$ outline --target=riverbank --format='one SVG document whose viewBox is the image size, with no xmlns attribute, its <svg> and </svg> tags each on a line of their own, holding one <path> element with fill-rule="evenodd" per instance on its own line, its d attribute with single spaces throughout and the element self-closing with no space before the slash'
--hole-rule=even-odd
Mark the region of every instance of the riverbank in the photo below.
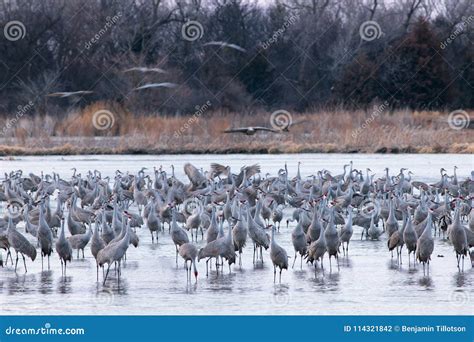
<svg viewBox="0 0 474 342">
<path fill-rule="evenodd" d="M 210 113 L 200 112 L 196 115 L 184 116 L 133 115 L 122 112 L 106 110 L 109 121 L 98 122 L 96 113 L 102 111 L 96 106 L 80 113 L 70 114 L 62 119 L 50 117 L 40 118 L 20 118 L 0 140 L 0 156 L 33 155 L 119 154 L 219 154 L 242 153 L 276 154 L 283 153 L 474 153 L 474 129 L 456 129 L 448 123 L 448 113 L 399 111 L 391 112 L 343 111 L 290 114 L 291 125 L 288 132 L 259 132 L 251 136 L 238 133 L 222 133 L 229 128 L 252 126 L 272 127 L 271 113 Z"/>
</svg>

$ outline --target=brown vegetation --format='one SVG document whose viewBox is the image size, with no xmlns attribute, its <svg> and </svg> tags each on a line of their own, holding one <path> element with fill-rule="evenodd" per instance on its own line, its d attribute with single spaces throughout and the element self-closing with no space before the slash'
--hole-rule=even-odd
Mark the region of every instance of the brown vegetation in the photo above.
<svg viewBox="0 0 474 342">
<path fill-rule="evenodd" d="M 94 154 L 111 153 L 115 154 L 140 153 L 154 154 L 173 153 L 303 153 L 307 152 L 394 153 L 474 153 L 474 131 L 467 129 L 457 130 L 450 128 L 447 122 L 447 113 L 436 112 L 386 111 L 379 114 L 376 110 L 372 111 L 340 111 L 293 114 L 293 122 L 299 123 L 290 127 L 289 132 L 276 133 L 260 132 L 252 136 L 222 133 L 226 128 L 257 125 L 271 127 L 269 112 L 247 113 L 239 113 L 205 112 L 200 115 L 175 117 L 154 115 L 133 115 L 119 108 L 98 102 L 79 113 L 71 113 L 61 120 L 48 116 L 41 118 L 20 118 L 16 125 L 6 132 L 5 138 L 0 138 L 0 155 L 46 154 Z M 97 130 L 92 123 L 94 113 L 106 107 L 114 116 L 113 126 L 105 130 Z M 0 127 L 5 127 L 6 121 L 0 119 Z"/>
</svg>

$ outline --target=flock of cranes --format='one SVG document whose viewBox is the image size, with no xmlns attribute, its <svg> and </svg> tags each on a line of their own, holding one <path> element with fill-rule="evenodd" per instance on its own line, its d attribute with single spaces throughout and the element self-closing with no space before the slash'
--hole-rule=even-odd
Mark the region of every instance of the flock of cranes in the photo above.
<svg viewBox="0 0 474 342">
<path fill-rule="evenodd" d="M 0 189 L 0 204 L 5 210 L 0 222 L 0 265 L 7 268 L 9 260 L 17 273 L 20 256 L 27 273 L 27 258 L 34 262 L 40 255 L 43 269 L 50 268 L 50 257 L 57 254 L 64 276 L 67 271 L 67 264 L 74 258 L 84 258 L 87 246 L 96 262 L 98 282 L 101 268 L 105 285 L 112 265 L 119 280 L 121 275 L 121 265 L 130 246 L 139 247 L 138 229 L 149 229 L 152 245 L 160 239 L 171 239 L 175 247 L 176 267 L 180 256 L 184 261 L 188 282 L 198 278 L 198 262 L 205 260 L 207 274 L 214 263 L 218 273 L 227 262 L 230 273 L 232 264 L 241 266 L 245 245 L 253 244 L 253 264 L 265 262 L 264 250 L 268 250 L 274 273 L 274 283 L 278 270 L 281 283 L 282 270 L 288 270 L 290 258 L 293 269 L 298 258 L 302 269 L 304 260 L 324 272 L 324 259 L 327 254 L 331 273 L 334 261 L 339 269 L 339 257 L 349 256 L 349 245 L 356 229 L 361 231 L 360 239 L 378 240 L 385 234 L 389 253 L 401 265 L 404 246 L 408 257 L 409 267 L 422 262 L 424 274 L 428 273 L 436 235 L 449 239 L 456 254 L 458 271 L 463 272 L 465 257 L 474 255 L 469 249 L 474 246 L 474 170 L 467 179 L 458 179 L 455 166 L 452 176 L 444 169 L 440 169 L 440 180 L 433 185 L 413 180 L 411 172 L 404 168 L 394 175 L 386 167 L 384 177 L 376 178 L 370 169 L 358 170 L 351 163 L 344 166 L 342 174 L 334 175 L 324 169 L 306 178 L 301 176 L 299 162 L 296 177 L 290 177 L 286 164 L 276 175 L 262 175 L 259 165 L 244 166 L 235 174 L 230 167 L 214 163 L 205 171 L 187 163 L 184 168 L 188 183 L 176 178 L 173 165 L 170 174 L 160 166 L 148 174 L 146 167 L 133 174 L 117 170 L 113 180 L 96 170 L 81 174 L 74 169 L 71 176 L 63 178 L 57 173 L 36 175 L 18 170 L 6 174 Z M 290 233 L 294 251 L 288 251 L 278 244 L 278 235 L 287 233 L 289 221 L 297 223 Z M 4 262 L 2 248 L 7 254 Z M 286 228 L 280 228 L 286 219 Z"/>
</svg>

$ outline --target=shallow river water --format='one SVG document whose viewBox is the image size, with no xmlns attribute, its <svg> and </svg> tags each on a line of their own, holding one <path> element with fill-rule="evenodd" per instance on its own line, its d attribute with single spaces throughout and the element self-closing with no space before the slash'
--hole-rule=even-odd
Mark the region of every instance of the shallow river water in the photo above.
<svg viewBox="0 0 474 342">
<path fill-rule="evenodd" d="M 360 240 L 361 228 L 356 226 L 347 258 L 340 258 L 340 271 L 335 266 L 330 273 L 326 256 L 324 273 L 304 263 L 301 270 L 298 259 L 294 268 L 283 272 L 281 284 L 273 282 L 273 270 L 268 251 L 264 252 L 264 263 L 253 266 L 251 242 L 244 250 L 242 267 L 233 266 L 230 275 L 227 266 L 218 275 L 213 267 L 207 278 L 204 260 L 198 264 L 199 276 L 197 283 L 188 284 L 182 261 L 176 268 L 174 248 L 167 229 L 160 235 L 158 244 L 152 245 L 149 230 L 144 227 L 137 231 L 141 242 L 137 249 L 130 247 L 120 281 L 113 275 L 104 286 L 96 281 L 95 262 L 88 247 L 85 252 L 85 259 L 76 259 L 68 266 L 67 277 L 62 277 L 58 255 L 53 253 L 50 271 L 41 271 L 41 260 L 27 261 L 28 274 L 20 266 L 16 274 L 10 264 L 0 270 L 0 314 L 200 314 L 325 314 L 473 314 L 474 284 L 474 270 L 466 259 L 464 274 L 457 271 L 454 250 L 449 242 L 436 237 L 429 278 L 424 276 L 421 265 L 409 267 L 405 249 L 403 255 L 403 263 L 400 267 L 392 260 L 384 237 L 379 241 Z M 458 168 L 458 179 L 465 179 L 474 168 L 474 157 L 467 155 L 376 155 L 342 154 L 302 154 L 297 155 L 245 155 L 77 156 L 17 157 L 13 160 L 0 160 L 0 173 L 21 169 L 27 173 L 58 172 L 66 179 L 70 176 L 72 166 L 84 175 L 87 170 L 99 169 L 103 176 L 112 176 L 117 169 L 135 173 L 142 167 L 148 167 L 148 172 L 161 165 L 169 172 L 171 163 L 175 166 L 176 176 L 184 180 L 183 165 L 186 161 L 208 170 L 210 162 L 218 162 L 232 167 L 234 173 L 243 165 L 259 163 L 263 173 L 275 174 L 287 161 L 290 175 L 296 175 L 296 162 L 301 161 L 301 172 L 304 177 L 324 168 L 335 174 L 342 174 L 342 165 L 353 159 L 355 168 L 364 169 L 369 166 L 378 176 L 383 176 L 383 168 L 389 167 L 394 175 L 402 166 L 414 171 L 414 179 L 434 183 L 440 179 L 439 168 L 444 167 L 451 174 L 455 164 Z M 289 229 L 284 224 L 275 238 L 293 258 L 291 234 L 294 224 L 290 223 Z M 23 224 L 18 228 L 23 233 Z M 198 244 L 203 244 L 199 235 Z M 292 215 L 289 209 L 285 215 Z"/>
</svg>

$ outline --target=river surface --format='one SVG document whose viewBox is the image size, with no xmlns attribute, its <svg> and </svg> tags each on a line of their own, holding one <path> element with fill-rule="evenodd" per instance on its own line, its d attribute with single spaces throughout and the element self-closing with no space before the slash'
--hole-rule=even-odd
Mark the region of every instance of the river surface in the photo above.
<svg viewBox="0 0 474 342">
<path fill-rule="evenodd" d="M 473 314 L 474 284 L 474 270 L 466 259 L 464 273 L 458 272 L 453 248 L 449 242 L 436 236 L 429 277 L 424 275 L 421 265 L 409 267 L 405 249 L 403 253 L 403 263 L 400 267 L 392 260 L 384 237 L 379 241 L 360 240 L 361 227 L 355 227 L 347 259 L 340 257 L 340 270 L 334 265 L 331 273 L 326 256 L 324 273 L 304 263 L 301 270 L 298 258 L 295 268 L 291 269 L 294 254 L 290 235 L 295 223 L 290 223 L 289 229 L 284 224 L 275 237 L 291 256 L 289 270 L 283 272 L 281 284 L 273 282 L 273 270 L 268 251 L 264 252 L 264 263 L 253 266 L 251 242 L 244 250 L 242 267 L 233 266 L 230 274 L 227 266 L 217 275 L 214 265 L 207 278 L 204 260 L 198 264 L 199 274 L 198 282 L 187 283 L 182 260 L 176 268 L 174 247 L 167 229 L 160 234 L 158 244 L 152 245 L 148 228 L 138 229 L 140 244 L 138 248 L 130 247 L 120 281 L 113 274 L 104 286 L 96 281 L 96 266 L 88 247 L 85 252 L 85 259 L 75 259 L 69 264 L 66 277 L 62 277 L 58 255 L 53 253 L 50 271 L 41 271 L 41 260 L 27 261 L 28 273 L 25 274 L 20 262 L 17 274 L 10 265 L 0 269 L 0 314 L 133 314 L 172 315 L 189 314 L 193 315 L 216 314 L 296 314 L 300 315 L 367 314 Z M 296 154 L 291 155 L 240 155 L 78 156 L 17 157 L 13 160 L 0 160 L 0 174 L 21 168 L 25 173 L 58 172 L 66 179 L 72 174 L 71 168 L 75 167 L 84 175 L 87 170 L 100 170 L 103 176 L 113 176 L 117 169 L 135 173 L 142 167 L 147 167 L 149 172 L 161 165 L 170 173 L 170 164 L 175 166 L 176 176 L 184 181 L 183 165 L 188 161 L 207 170 L 212 161 L 231 166 L 235 173 L 243 165 L 260 163 L 263 174 L 269 173 L 274 175 L 287 161 L 290 175 L 295 175 L 297 162 L 301 161 L 301 172 L 304 177 L 324 168 L 335 174 L 342 174 L 342 165 L 353 159 L 355 168 L 364 169 L 369 166 L 378 176 L 383 176 L 383 169 L 388 166 L 394 175 L 403 166 L 414 172 L 414 179 L 433 183 L 440 179 L 439 168 L 444 167 L 451 175 L 454 165 L 458 166 L 458 179 L 465 179 L 474 168 L 474 157 L 469 155 L 420 155 Z M 291 210 L 286 210 L 284 215 L 291 216 Z M 24 233 L 22 222 L 18 229 Z M 199 236 L 198 245 L 204 244 Z"/>
</svg>

